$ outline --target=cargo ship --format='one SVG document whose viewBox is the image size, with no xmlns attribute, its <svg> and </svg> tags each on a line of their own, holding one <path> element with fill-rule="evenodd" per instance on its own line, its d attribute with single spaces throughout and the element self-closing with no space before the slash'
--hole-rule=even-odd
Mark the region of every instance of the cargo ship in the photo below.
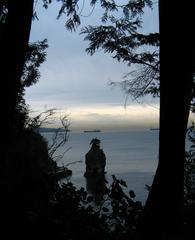
<svg viewBox="0 0 195 240">
<path fill-rule="evenodd" d="M 84 133 L 96 132 L 100 132 L 102 131 L 98 129 L 94 129 L 92 130 L 84 130 Z"/>
</svg>

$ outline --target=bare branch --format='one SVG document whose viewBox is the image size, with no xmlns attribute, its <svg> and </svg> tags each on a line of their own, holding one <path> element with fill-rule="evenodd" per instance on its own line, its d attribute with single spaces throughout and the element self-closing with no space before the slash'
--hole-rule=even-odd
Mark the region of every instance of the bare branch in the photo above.
<svg viewBox="0 0 195 240">
<path fill-rule="evenodd" d="M 59 160 L 59 159 L 63 158 L 63 157 L 67 151 L 71 149 L 71 147 L 70 147 L 66 150 L 61 155 L 55 156 L 54 155 L 57 151 L 59 148 L 63 147 L 68 140 L 68 136 L 69 128 L 70 124 L 68 119 L 68 115 L 66 115 L 60 118 L 60 119 L 62 127 L 57 128 L 52 138 L 52 142 L 48 147 L 49 155 L 53 158 L 57 158 L 58 162 Z"/>
</svg>

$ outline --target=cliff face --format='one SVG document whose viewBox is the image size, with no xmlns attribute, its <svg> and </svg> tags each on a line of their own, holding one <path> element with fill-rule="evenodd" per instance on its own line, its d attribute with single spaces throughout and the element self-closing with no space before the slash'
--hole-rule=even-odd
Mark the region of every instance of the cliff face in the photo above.
<svg viewBox="0 0 195 240">
<path fill-rule="evenodd" d="M 54 165 L 54 161 L 49 156 L 47 148 L 47 144 L 44 139 L 41 135 L 32 131 L 27 130 L 20 135 L 17 139 L 12 141 L 9 148 L 7 155 L 6 163 L 4 167 L 4 174 L 5 192 L 9 195 L 17 195 L 17 198 L 21 205 L 28 207 L 39 207 L 42 201 L 47 199 L 50 193 L 55 185 L 54 173 L 55 173 Z"/>
</svg>

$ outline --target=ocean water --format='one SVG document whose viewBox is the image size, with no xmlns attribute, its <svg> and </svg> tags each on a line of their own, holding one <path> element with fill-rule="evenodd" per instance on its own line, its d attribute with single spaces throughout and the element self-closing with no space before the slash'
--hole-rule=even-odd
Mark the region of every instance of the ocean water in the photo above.
<svg viewBox="0 0 195 240">
<path fill-rule="evenodd" d="M 86 180 L 84 176 L 85 168 L 85 155 L 90 148 L 90 144 L 91 139 L 96 137 L 101 140 L 101 147 L 104 151 L 106 155 L 106 178 L 109 185 L 112 181 L 112 175 L 115 175 L 119 179 L 123 179 L 129 187 L 123 191 L 134 190 L 137 200 L 145 202 L 148 192 L 145 187 L 146 184 L 151 186 L 157 165 L 158 159 L 158 142 L 159 132 L 158 130 L 154 131 L 148 130 L 143 131 L 118 132 L 97 132 L 81 133 L 71 132 L 68 134 L 69 138 L 65 145 L 56 152 L 56 157 L 62 155 L 67 150 L 63 157 L 57 160 L 58 165 L 62 166 L 66 166 L 74 172 L 70 180 L 79 188 L 82 187 L 86 188 Z M 43 133 L 49 144 L 50 143 L 53 133 Z"/>
</svg>

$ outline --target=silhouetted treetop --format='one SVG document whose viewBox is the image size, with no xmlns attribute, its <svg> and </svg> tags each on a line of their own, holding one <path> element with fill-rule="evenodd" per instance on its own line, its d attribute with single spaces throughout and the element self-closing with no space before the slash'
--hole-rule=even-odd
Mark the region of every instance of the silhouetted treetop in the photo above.
<svg viewBox="0 0 195 240">
<path fill-rule="evenodd" d="M 136 70 L 132 70 L 124 76 L 124 80 L 118 83 L 111 82 L 111 85 L 119 84 L 126 93 L 136 99 L 145 95 L 148 94 L 155 96 L 159 96 L 159 72 L 160 68 L 159 57 L 160 33 L 154 32 L 144 34 L 142 28 L 142 19 L 140 13 L 137 15 L 131 12 L 127 15 L 123 13 L 122 17 L 116 16 L 112 14 L 107 14 L 102 21 L 102 25 L 96 26 L 92 26 L 90 25 L 82 28 L 81 33 L 85 35 L 84 40 L 88 41 L 89 45 L 86 49 L 87 54 L 93 55 L 96 51 L 101 50 L 112 55 L 113 58 L 119 61 L 126 63 L 129 67 L 133 65 L 136 66 Z"/>
<path fill-rule="evenodd" d="M 104 11 L 102 18 L 102 21 L 105 21 L 107 19 L 109 12 L 117 12 L 121 10 L 126 18 L 133 17 L 134 17 L 140 14 L 143 14 L 144 10 L 144 7 L 149 6 L 147 7 L 152 7 L 152 1 L 150 0 L 130 0 L 125 3 L 122 4 L 118 3 L 120 1 L 113 1 L 115 0 L 110 1 L 106 0 L 90 0 L 90 4 L 92 8 L 92 13 L 96 4 L 99 4 Z M 86 2 L 83 0 L 84 1 L 74 0 L 58 0 L 56 1 L 61 2 L 61 7 L 59 11 L 57 19 L 58 18 L 59 18 L 64 14 L 68 17 L 67 22 L 66 20 L 65 26 L 71 31 L 76 29 L 81 23 L 82 12 L 85 6 Z M 52 3 L 52 0 L 43 0 L 43 6 L 48 9 L 49 4 Z"/>
<path fill-rule="evenodd" d="M 126 93 L 136 99 L 147 94 L 150 94 L 154 96 L 159 96 L 159 33 L 151 33 L 145 34 L 141 31 L 142 25 L 142 16 L 146 8 L 147 7 L 152 9 L 154 3 L 150 0 L 136 0 L 122 1 L 92 0 L 88 2 L 92 8 L 88 16 L 92 15 L 96 5 L 100 5 L 102 9 L 101 26 L 87 26 L 82 28 L 81 33 L 85 35 L 85 40 L 89 41 L 89 47 L 86 49 L 87 53 L 93 55 L 97 50 L 102 49 L 106 53 L 111 53 L 113 57 L 119 61 L 125 62 L 128 66 L 135 65 L 139 65 L 139 71 L 132 71 L 124 76 L 124 80 L 118 83 L 112 82 L 110 83 L 114 85 L 119 84 Z M 83 11 L 87 5 L 86 1 L 72 0 L 56 0 L 61 3 L 61 6 L 57 17 L 58 19 L 64 15 L 65 15 L 65 26 L 68 30 L 75 31 L 77 27 L 81 24 L 81 18 L 84 16 Z M 53 0 L 43 0 L 43 5 L 46 9 Z"/>
<path fill-rule="evenodd" d="M 47 39 L 43 39 L 45 40 L 34 42 L 35 43 L 30 43 L 27 50 L 25 58 L 25 63 L 22 77 L 21 78 L 21 83 L 23 87 L 28 87 L 36 83 L 38 80 L 40 76 L 39 70 L 38 69 L 41 64 L 46 60 L 46 54 L 45 50 L 48 46 Z"/>
<path fill-rule="evenodd" d="M 139 18 L 134 21 L 130 22 L 129 20 L 121 19 L 117 19 L 112 17 L 111 21 L 113 25 L 106 26 L 100 25 L 102 26 L 90 26 L 82 28 L 81 34 L 86 34 L 84 40 L 89 40 L 89 46 L 86 50 L 89 54 L 93 55 L 100 47 L 106 52 L 110 53 L 114 53 L 113 59 L 114 57 L 119 61 L 127 62 L 129 66 L 136 63 L 145 65 L 151 67 L 154 71 L 159 71 L 159 67 L 158 56 L 159 56 L 158 51 L 152 51 L 137 52 L 138 48 L 147 45 L 157 47 L 159 46 L 159 33 L 151 33 L 147 35 L 141 34 L 137 32 L 137 28 L 141 27 Z"/>
</svg>

